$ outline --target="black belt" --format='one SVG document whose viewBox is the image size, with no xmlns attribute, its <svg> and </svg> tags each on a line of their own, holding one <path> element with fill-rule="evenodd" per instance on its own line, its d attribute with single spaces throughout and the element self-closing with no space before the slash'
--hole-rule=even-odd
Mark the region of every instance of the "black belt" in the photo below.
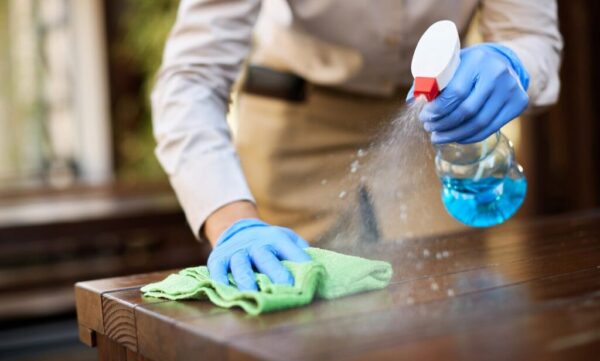
<svg viewBox="0 0 600 361">
<path fill-rule="evenodd" d="M 251 64 L 248 68 L 245 80 L 241 90 L 247 93 L 276 98 L 294 102 L 303 102 L 306 98 L 307 81 L 303 78 L 297 75 L 291 73 L 279 71 L 264 67 Z"/>
</svg>

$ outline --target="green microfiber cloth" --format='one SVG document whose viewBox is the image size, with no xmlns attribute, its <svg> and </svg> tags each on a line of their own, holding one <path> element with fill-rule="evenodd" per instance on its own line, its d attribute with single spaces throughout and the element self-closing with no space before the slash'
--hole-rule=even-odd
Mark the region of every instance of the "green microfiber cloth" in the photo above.
<svg viewBox="0 0 600 361">
<path fill-rule="evenodd" d="M 206 266 L 187 268 L 176 274 L 172 274 L 162 281 L 144 286 L 141 290 L 145 296 L 165 298 L 172 300 L 193 299 L 208 299 L 215 305 L 226 308 L 237 306 L 245 310 L 248 314 L 255 315 L 272 311 L 302 306 L 310 303 L 315 296 L 324 299 L 331 299 L 365 291 L 383 288 L 387 286 L 392 275 L 392 267 L 388 262 L 370 260 L 316 248 L 307 248 L 306 251 L 311 257 L 313 261 L 302 263 L 283 261 L 283 265 L 289 269 L 295 280 L 294 286 L 273 284 L 265 274 L 256 273 L 259 291 L 239 291 L 230 273 L 229 278 L 232 285 L 224 285 L 211 280 Z"/>
</svg>

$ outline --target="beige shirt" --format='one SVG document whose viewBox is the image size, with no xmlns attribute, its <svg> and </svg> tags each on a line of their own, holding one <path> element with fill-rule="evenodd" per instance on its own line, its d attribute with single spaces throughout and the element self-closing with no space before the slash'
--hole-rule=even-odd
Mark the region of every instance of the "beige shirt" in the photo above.
<svg viewBox="0 0 600 361">
<path fill-rule="evenodd" d="M 253 32 L 256 42 L 251 61 L 298 74 L 315 83 L 372 95 L 391 96 L 398 87 L 407 87 L 411 82 L 410 61 L 418 39 L 430 24 L 441 19 L 453 20 L 463 36 L 476 10 L 480 10 L 480 31 L 485 41 L 503 43 L 518 55 L 531 77 L 529 92 L 531 106 L 548 106 L 557 100 L 560 85 L 558 74 L 562 44 L 558 26 L 556 0 L 262 0 L 182 0 L 176 21 L 166 45 L 163 61 L 152 97 L 154 131 L 158 143 L 156 154 L 167 173 L 196 236 L 207 217 L 219 207 L 236 200 L 253 200 L 243 175 L 225 118 L 231 85 L 238 76 L 242 63 L 249 55 Z"/>
</svg>

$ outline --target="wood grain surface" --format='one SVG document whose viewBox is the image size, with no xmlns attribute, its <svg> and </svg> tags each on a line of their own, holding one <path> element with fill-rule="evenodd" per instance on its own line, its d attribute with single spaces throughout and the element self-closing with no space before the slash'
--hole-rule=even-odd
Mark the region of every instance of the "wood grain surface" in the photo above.
<svg viewBox="0 0 600 361">
<path fill-rule="evenodd" d="M 392 243 L 370 244 L 339 251 L 392 262 L 395 274 L 389 288 L 330 301 L 316 301 L 310 306 L 253 317 L 238 310 L 219 309 L 204 301 L 175 302 L 142 297 L 138 290 L 141 285 L 164 278 L 164 273 L 79 283 L 76 288 L 79 320 L 82 327 L 98 332 L 99 356 L 103 359 L 120 359 L 106 356 L 109 352 L 154 360 L 437 360 L 522 360 L 593 360 L 600 345 L 600 211 L 544 219 L 524 224 L 513 223 L 496 228 L 423 239 L 407 239 Z M 82 341 L 92 338 L 85 332 Z"/>
</svg>

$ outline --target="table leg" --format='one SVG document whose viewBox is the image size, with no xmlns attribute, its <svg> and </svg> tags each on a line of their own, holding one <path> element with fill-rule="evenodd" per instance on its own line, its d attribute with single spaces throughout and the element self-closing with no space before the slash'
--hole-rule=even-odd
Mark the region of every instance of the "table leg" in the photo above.
<svg viewBox="0 0 600 361">
<path fill-rule="evenodd" d="M 97 334 L 96 337 L 98 357 L 98 361 L 152 361 L 146 358 L 141 355 L 130 350 L 107 337 L 105 335 Z"/>
</svg>

